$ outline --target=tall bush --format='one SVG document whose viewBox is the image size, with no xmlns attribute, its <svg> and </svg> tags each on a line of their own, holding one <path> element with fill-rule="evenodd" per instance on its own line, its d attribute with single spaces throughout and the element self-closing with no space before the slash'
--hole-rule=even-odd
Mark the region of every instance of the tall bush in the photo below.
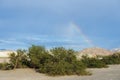
<svg viewBox="0 0 120 80">
<path fill-rule="evenodd" d="M 30 59 L 31 65 L 30 67 L 32 67 L 36 69 L 41 68 L 39 67 L 44 66 L 45 63 L 51 61 L 48 59 L 51 59 L 51 55 L 47 53 L 49 52 L 44 48 L 46 47 L 40 46 L 32 45 L 29 49 L 28 53 L 29 52 L 28 54 Z"/>
<path fill-rule="evenodd" d="M 68 49 L 68 50 L 62 47 L 58 47 L 54 48 L 50 50 L 50 54 L 52 55 L 52 59 L 48 59 L 52 61 L 48 62 L 46 62 L 45 65 L 40 67 L 38 71 L 43 73 L 47 73 L 49 75 L 73 75 L 71 74 L 84 75 L 88 73 L 88 72 L 85 71 L 86 67 L 82 62 L 77 60 L 75 55 L 74 53 L 75 51 L 71 49 Z"/>
</svg>

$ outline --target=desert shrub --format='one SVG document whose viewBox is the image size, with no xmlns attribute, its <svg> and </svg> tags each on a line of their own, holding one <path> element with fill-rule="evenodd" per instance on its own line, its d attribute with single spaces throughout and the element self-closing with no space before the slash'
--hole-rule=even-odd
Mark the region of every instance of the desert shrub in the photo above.
<svg viewBox="0 0 120 80">
<path fill-rule="evenodd" d="M 50 75 L 67 75 L 76 74 L 76 69 L 73 67 L 76 67 L 72 65 L 74 64 L 70 64 L 67 62 L 61 61 L 58 63 L 47 63 L 46 66 L 40 68 L 39 71 L 45 73 L 46 73 Z M 78 73 L 78 72 L 77 71 L 77 73 Z"/>
<path fill-rule="evenodd" d="M 89 68 L 103 68 L 107 67 L 107 66 L 104 61 L 100 60 L 102 59 L 94 58 L 89 58 L 85 56 L 82 58 L 82 62 Z"/>
<path fill-rule="evenodd" d="M 22 68 L 27 67 L 28 62 L 28 58 L 26 54 L 25 55 L 25 50 L 19 50 L 21 49 L 17 50 L 17 53 L 12 53 L 9 55 L 10 61 L 7 63 L 1 63 L 0 65 L 0 69 L 5 70 L 9 70 L 17 68 Z"/>
<path fill-rule="evenodd" d="M 62 47 L 58 47 L 54 48 L 49 51 L 46 50 L 45 47 L 41 46 L 37 46 L 33 45 L 29 48 L 28 53 L 28 55 L 25 50 L 17 50 L 17 53 L 14 53 L 10 54 L 10 61 L 11 62 L 7 63 L 0 64 L 0 69 L 6 70 L 10 69 L 21 68 L 28 67 L 33 68 L 38 72 L 43 73 L 54 76 L 57 75 L 86 75 L 90 73 L 86 71 L 86 67 L 84 63 L 81 61 L 77 60 L 76 56 L 75 55 L 75 51 L 71 49 L 66 49 Z"/>
<path fill-rule="evenodd" d="M 43 64 L 45 65 L 41 65 L 37 71 L 41 73 L 46 73 L 46 74 L 55 76 L 56 75 L 71 75 L 75 74 L 80 75 L 85 75 L 89 73 L 85 71 L 86 67 L 82 62 L 77 60 L 75 55 L 74 54 L 75 51 L 71 49 L 68 49 L 68 50 L 62 47 L 57 47 L 59 48 L 54 48 L 50 50 L 50 55 L 51 53 L 52 57 L 48 57 L 51 59 L 45 58 L 44 59 L 44 60 L 42 64 Z M 49 61 L 46 60 L 48 59 Z"/>
<path fill-rule="evenodd" d="M 86 68 L 83 63 L 79 61 L 75 61 L 75 62 L 71 64 L 67 62 L 63 61 L 58 62 L 60 63 L 55 62 L 57 63 L 50 62 L 52 63 L 46 63 L 46 65 L 39 68 L 38 72 L 45 73 L 49 75 L 55 76 L 56 75 L 77 75 L 75 74 L 80 75 L 86 75 L 89 73 L 85 71 Z"/>
<path fill-rule="evenodd" d="M 9 70 L 13 69 L 13 65 L 12 65 L 8 63 L 0 63 L 0 70 Z"/>
<path fill-rule="evenodd" d="M 68 49 L 68 50 L 62 47 L 57 47 L 50 50 L 50 51 L 54 58 L 57 63 L 58 60 L 58 62 L 62 60 L 63 60 L 70 63 L 73 61 L 77 60 L 75 54 L 74 55 L 75 51 L 71 49 Z"/>
<path fill-rule="evenodd" d="M 107 64 L 120 64 L 120 53 L 115 53 L 112 55 L 103 57 L 102 61 L 106 63 Z"/>
<path fill-rule="evenodd" d="M 62 47 L 58 47 L 54 48 L 49 51 L 46 50 L 45 47 L 41 46 L 36 46 L 34 45 L 30 47 L 28 52 L 30 53 L 28 54 L 31 62 L 31 66 L 36 69 L 37 72 L 43 73 L 54 76 L 57 75 L 73 75 L 71 74 L 84 75 L 88 73 L 85 71 L 86 67 L 82 62 L 77 60 L 75 54 L 74 56 L 75 51 L 71 49 L 68 49 L 68 50 Z"/>
<path fill-rule="evenodd" d="M 37 69 L 41 67 L 42 65 L 43 67 L 45 63 L 51 61 L 48 59 L 51 59 L 51 55 L 47 53 L 49 52 L 44 48 L 46 47 L 41 46 L 37 46 L 33 45 L 29 48 L 28 55 L 30 59 L 30 63 L 31 63 L 30 67 Z"/>
<path fill-rule="evenodd" d="M 17 50 L 17 53 L 14 53 L 10 54 L 10 64 L 14 66 L 14 70 L 16 68 L 23 68 L 27 67 L 28 63 L 28 58 L 26 52 L 25 54 L 25 50 L 19 50 L 21 49 Z"/>
</svg>

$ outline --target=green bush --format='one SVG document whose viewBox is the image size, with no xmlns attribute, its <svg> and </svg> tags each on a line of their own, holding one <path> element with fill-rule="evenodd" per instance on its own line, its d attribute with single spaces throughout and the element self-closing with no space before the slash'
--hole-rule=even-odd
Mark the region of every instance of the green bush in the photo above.
<svg viewBox="0 0 120 80">
<path fill-rule="evenodd" d="M 0 70 L 12 70 L 14 68 L 13 65 L 12 65 L 8 63 L 0 63 Z"/>
<path fill-rule="evenodd" d="M 86 75 L 89 73 L 85 71 L 86 68 L 83 63 L 79 61 L 75 61 L 75 62 L 71 64 L 67 62 L 63 61 L 58 62 L 60 63 L 56 63 L 50 62 L 52 63 L 46 63 L 46 65 L 44 66 L 39 68 L 38 72 L 42 73 L 46 73 L 46 74 L 54 76 L 57 75 L 77 75 L 75 74 L 80 75 Z"/>
<path fill-rule="evenodd" d="M 17 53 L 14 53 L 10 54 L 10 64 L 14 66 L 14 70 L 16 68 L 24 68 L 28 66 L 28 61 L 29 63 L 28 58 L 28 57 L 26 53 L 25 54 L 25 50 L 19 50 L 21 49 L 17 50 Z"/>
<path fill-rule="evenodd" d="M 26 53 L 25 55 L 25 50 L 19 50 L 21 49 L 17 50 L 17 53 L 13 53 L 9 55 L 10 60 L 9 63 L 0 63 L 0 69 L 5 70 L 9 70 L 17 68 L 22 68 L 27 67 L 28 62 L 28 58 Z"/>
<path fill-rule="evenodd" d="M 51 49 L 49 52 L 47 51 L 46 50 L 44 47 L 40 46 L 33 46 L 29 48 L 29 55 L 31 62 L 34 67 L 38 72 L 43 73 L 54 76 L 57 75 L 76 75 L 74 74 L 81 75 L 85 75 L 89 73 L 85 71 L 86 67 L 81 61 L 78 61 L 74 53 L 75 53 L 75 51 L 71 49 L 68 49 L 68 50 L 62 47 L 59 47 Z"/>
<path fill-rule="evenodd" d="M 10 54 L 10 63 L 6 63 L 0 64 L 0 69 L 5 70 L 19 68 L 29 67 L 34 68 L 36 68 L 34 69 L 41 73 L 45 73 L 46 74 L 55 76 L 56 75 L 75 75 L 73 74 L 81 75 L 85 75 L 89 73 L 85 71 L 86 67 L 82 62 L 77 60 L 75 55 L 75 51 L 71 49 L 68 49 L 68 50 L 62 47 L 54 48 L 49 51 L 46 50 L 45 47 L 41 46 L 37 46 L 33 45 L 29 48 L 28 53 L 27 55 L 25 50 L 17 50 L 17 54 L 15 53 Z"/>
<path fill-rule="evenodd" d="M 46 47 L 41 46 L 37 46 L 33 45 L 29 48 L 28 55 L 30 59 L 30 63 L 31 63 L 30 67 L 37 69 L 41 67 L 42 65 L 43 67 L 45 63 L 50 61 L 51 57 L 50 53 L 49 55 L 48 52 L 45 48 Z"/>
<path fill-rule="evenodd" d="M 116 53 L 112 55 L 103 57 L 100 56 L 100 59 L 99 56 L 95 58 L 89 58 L 85 56 L 80 60 L 77 60 L 76 56 L 75 55 L 76 52 L 72 49 L 65 49 L 64 47 L 60 47 L 52 48 L 50 51 L 46 50 L 46 48 L 42 46 L 40 46 L 32 45 L 28 50 L 28 52 L 27 52 L 24 50 L 17 50 L 17 54 L 15 53 L 10 54 L 10 62 L 8 63 L 0 63 L 0 69 L 3 70 L 9 70 L 17 68 L 24 68 L 26 67 L 35 68 L 36 71 L 42 73 L 43 73 L 54 76 L 59 75 L 88 75 L 92 74 L 86 71 L 87 66 L 89 68 L 104 68 L 108 66 L 105 64 L 120 64 L 120 53 Z"/>
<path fill-rule="evenodd" d="M 89 58 L 84 56 L 82 60 L 83 63 L 89 68 L 103 68 L 107 67 L 107 66 L 104 61 L 100 60 L 102 59 L 94 58 Z"/>
<path fill-rule="evenodd" d="M 107 64 L 120 64 L 120 53 L 114 53 L 114 54 L 109 56 L 103 57 L 102 61 L 106 63 Z"/>
</svg>

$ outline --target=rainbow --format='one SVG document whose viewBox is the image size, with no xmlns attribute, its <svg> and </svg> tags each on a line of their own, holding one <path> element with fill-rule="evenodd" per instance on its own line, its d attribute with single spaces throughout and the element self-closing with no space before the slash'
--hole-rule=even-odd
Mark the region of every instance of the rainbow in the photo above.
<svg viewBox="0 0 120 80">
<path fill-rule="evenodd" d="M 78 33 L 76 34 L 79 34 L 81 39 L 82 38 L 89 46 L 94 46 L 94 45 L 90 39 L 85 35 L 80 27 L 80 26 L 77 25 L 73 23 L 71 23 L 71 26 L 74 31 Z"/>
</svg>

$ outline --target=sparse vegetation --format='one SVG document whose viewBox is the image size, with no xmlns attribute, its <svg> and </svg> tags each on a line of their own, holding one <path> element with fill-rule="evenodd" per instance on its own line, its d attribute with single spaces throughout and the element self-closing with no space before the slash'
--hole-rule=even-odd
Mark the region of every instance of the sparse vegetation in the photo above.
<svg viewBox="0 0 120 80">
<path fill-rule="evenodd" d="M 13 66 L 11 64 L 7 63 L 0 63 L 0 69 L 3 70 L 12 70 L 13 68 Z"/>
<path fill-rule="evenodd" d="M 105 63 L 110 65 L 111 64 L 120 64 L 120 53 L 114 53 L 114 54 L 109 56 L 103 57 L 102 61 L 105 62 Z"/>
<path fill-rule="evenodd" d="M 96 58 L 91 58 L 84 56 L 83 55 L 82 62 L 89 68 L 106 68 L 107 67 L 106 63 L 101 60 L 102 59 Z"/>
<path fill-rule="evenodd" d="M 25 50 L 19 50 L 21 49 L 17 50 L 17 53 L 14 53 L 10 54 L 10 64 L 14 66 L 14 70 L 16 68 L 23 68 L 27 67 L 28 63 L 28 58 L 26 53 L 25 55 Z"/>
<path fill-rule="evenodd" d="M 28 67 L 29 62 L 28 64 L 29 61 L 27 55 L 26 53 L 25 55 L 25 50 L 19 50 L 21 49 L 17 50 L 17 52 L 16 53 L 12 53 L 9 55 L 10 61 L 7 63 L 1 63 L 0 65 L 0 69 L 3 70 L 9 70 L 19 68 L 23 68 Z"/>
<path fill-rule="evenodd" d="M 45 47 L 41 46 L 32 45 L 28 50 L 29 51 L 23 50 L 17 50 L 17 53 L 13 53 L 10 55 L 10 59 L 9 63 L 0 63 L 0 69 L 5 70 L 9 70 L 19 68 L 24 68 L 28 67 L 33 68 L 38 72 L 43 73 L 54 76 L 59 75 L 86 75 L 91 74 L 85 70 L 87 69 L 85 68 L 106 68 L 108 64 L 120 64 L 120 53 L 116 53 L 112 55 L 99 58 L 98 57 L 94 58 L 90 58 L 86 56 L 82 56 L 84 57 L 80 60 L 77 59 L 75 54 L 76 52 L 72 49 L 65 49 L 64 47 L 60 47 L 52 48 L 52 49 L 48 51 Z"/>
<path fill-rule="evenodd" d="M 107 67 L 107 65 L 118 64 L 120 64 L 120 53 L 115 53 L 113 54 L 108 56 L 104 56 L 100 58 L 102 59 L 96 58 L 89 58 L 85 56 L 84 56 L 82 60 L 84 62 L 82 63 L 86 63 L 84 64 L 89 68 L 100 68 Z"/>
</svg>

